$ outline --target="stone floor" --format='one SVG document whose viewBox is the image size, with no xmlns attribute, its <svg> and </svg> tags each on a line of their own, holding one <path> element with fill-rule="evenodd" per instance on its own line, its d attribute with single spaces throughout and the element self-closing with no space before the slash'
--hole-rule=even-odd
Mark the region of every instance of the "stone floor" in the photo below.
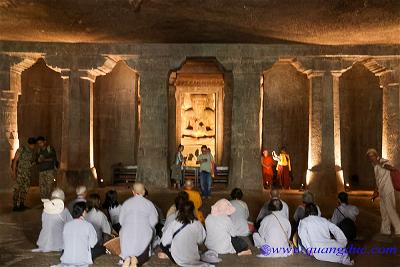
<svg viewBox="0 0 400 267">
<path fill-rule="evenodd" d="M 0 193 L 0 266 L 48 266 L 59 262 L 59 255 L 55 253 L 38 254 L 29 251 L 34 248 L 41 226 L 40 220 L 41 212 L 38 189 L 34 187 L 30 189 L 28 200 L 29 209 L 23 212 L 11 212 L 11 193 Z M 353 255 L 355 266 L 400 266 L 400 239 L 378 235 L 380 222 L 379 209 L 379 201 L 372 203 L 365 193 L 353 193 L 349 200 L 360 208 L 360 214 L 357 222 L 361 240 L 353 242 L 355 246 L 368 248 L 377 247 L 398 247 L 397 254 L 375 255 Z M 301 255 L 297 255 L 282 259 L 261 259 L 254 256 L 240 257 L 234 255 L 222 256 L 223 261 L 217 266 L 336 266 L 340 265 L 324 262 L 319 262 L 313 258 Z M 172 202 L 177 191 L 167 190 L 150 190 L 150 198 L 165 212 Z M 266 193 L 252 191 L 254 192 L 245 192 L 244 200 L 248 203 L 252 219 L 256 216 L 266 197 Z M 317 193 L 317 201 L 321 208 L 323 216 L 330 217 L 336 202 L 335 198 L 329 199 Z M 282 193 L 282 197 L 289 205 L 291 218 L 295 207 L 300 202 L 301 193 L 294 191 Z M 105 255 L 97 259 L 94 266 L 117 266 L 117 257 Z M 204 213 L 209 213 L 211 205 L 218 199 L 228 195 L 228 191 L 220 190 L 214 193 L 212 199 L 206 201 L 204 205 Z M 153 256 L 146 266 L 175 266 L 167 260 L 160 260 Z M 121 186 L 116 188 L 122 201 L 130 195 L 129 188 Z M 97 190 L 102 194 L 110 188 L 101 188 Z M 258 253 L 253 247 L 253 254 Z"/>
</svg>

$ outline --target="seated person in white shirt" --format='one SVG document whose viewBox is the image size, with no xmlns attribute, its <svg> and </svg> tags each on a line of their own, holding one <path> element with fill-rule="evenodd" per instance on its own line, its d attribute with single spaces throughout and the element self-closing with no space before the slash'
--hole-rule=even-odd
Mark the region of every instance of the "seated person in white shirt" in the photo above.
<svg viewBox="0 0 400 267">
<path fill-rule="evenodd" d="M 302 200 L 302 204 L 298 206 L 294 214 L 293 218 L 297 225 L 298 225 L 299 221 L 305 217 L 305 206 L 308 204 L 315 204 L 314 201 L 314 196 L 310 191 L 306 191 L 303 193 Z M 318 216 L 321 216 L 321 212 L 319 207 L 317 204 L 316 207 L 318 211 Z"/>
<path fill-rule="evenodd" d="M 258 248 L 262 248 L 265 244 L 271 248 L 282 249 L 274 253 L 268 253 L 264 255 L 259 255 L 266 257 L 286 257 L 292 254 L 291 243 L 290 245 L 289 241 L 291 234 L 291 225 L 288 219 L 280 212 L 282 209 L 282 204 L 281 200 L 277 199 L 272 199 L 269 203 L 268 210 L 272 212 L 263 219 L 257 232 L 253 234 L 254 245 Z"/>
<path fill-rule="evenodd" d="M 106 250 L 103 244 L 106 241 L 111 238 L 111 228 L 110 224 L 107 219 L 106 215 L 100 210 L 100 197 L 97 193 L 93 193 L 89 195 L 87 202 L 88 211 L 86 216 L 86 220 L 91 223 L 96 231 L 98 241 L 96 245 L 93 249 L 92 254 L 93 260 L 99 256 L 105 254 Z"/>
<path fill-rule="evenodd" d="M 285 218 L 289 219 L 289 209 L 287 203 L 281 199 L 280 194 L 280 190 L 278 189 L 272 189 L 270 192 L 270 200 L 266 202 L 262 208 L 261 209 L 257 217 L 255 226 L 257 230 L 258 229 L 260 224 L 264 217 L 272 213 L 270 212 L 272 211 L 268 210 L 269 204 L 272 199 L 278 199 L 280 200 L 282 204 L 282 208 L 280 211 Z"/>
<path fill-rule="evenodd" d="M 107 211 L 109 219 L 113 228 L 118 234 L 121 227 L 119 223 L 119 215 L 121 207 L 121 206 L 118 201 L 118 196 L 117 191 L 113 190 L 109 190 L 106 194 L 104 203 L 103 204 L 103 209 Z"/>
<path fill-rule="evenodd" d="M 230 202 L 235 209 L 235 211 L 230 217 L 233 223 L 238 236 L 246 236 L 250 235 L 250 224 L 252 227 L 252 223 L 248 222 L 249 214 L 249 210 L 247 204 L 243 201 L 241 200 L 243 196 L 243 194 L 242 190 L 238 188 L 234 188 L 231 193 L 231 200 Z"/>
<path fill-rule="evenodd" d="M 168 227 L 176 218 L 178 216 L 179 210 L 181 210 L 184 204 L 189 201 L 189 198 L 187 192 L 183 191 L 182 191 L 180 192 L 179 192 L 174 201 L 174 204 L 170 207 L 169 212 L 171 214 L 167 215 L 167 217 L 165 223 L 162 229 L 162 234 L 165 232 Z"/>
<path fill-rule="evenodd" d="M 211 214 L 206 217 L 205 223 L 207 234 L 205 244 L 208 249 L 214 251 L 219 254 L 237 254 L 238 256 L 247 255 L 251 255 L 251 251 L 248 246 L 246 242 L 243 238 L 239 237 L 237 232 L 230 217 L 229 216 L 235 212 L 235 209 L 229 201 L 225 199 L 221 199 L 214 204 L 211 208 Z"/>
<path fill-rule="evenodd" d="M 345 192 L 340 192 L 338 195 L 338 205 L 335 209 L 333 213 L 332 217 L 330 221 L 340 227 L 346 236 L 348 240 L 353 240 L 356 236 L 356 229 L 355 225 L 356 217 L 359 213 L 359 209 L 355 206 L 348 204 L 348 194 Z M 346 221 L 350 219 L 350 222 Z"/>
<path fill-rule="evenodd" d="M 353 265 L 354 261 L 350 259 L 346 248 L 347 240 L 344 234 L 340 228 L 323 217 L 318 216 L 318 210 L 316 204 L 307 204 L 305 208 L 305 218 L 301 219 L 298 227 L 299 243 L 301 250 L 310 256 L 312 256 L 319 260 L 324 261 L 339 263 L 347 265 Z"/>
<path fill-rule="evenodd" d="M 65 194 L 61 189 L 57 188 L 52 192 L 51 199 L 52 205 L 44 205 L 44 209 L 42 215 L 42 228 L 37 242 L 38 248 L 31 251 L 34 252 L 41 252 L 62 251 L 64 247 L 62 235 L 63 228 L 66 223 L 72 220 L 71 214 L 67 208 L 64 208 L 64 204 Z M 49 200 L 41 200 L 44 201 L 51 201 Z"/>
<path fill-rule="evenodd" d="M 179 266 L 209 266 L 207 264 L 200 262 L 200 255 L 198 246 L 204 242 L 206 235 L 204 227 L 197 219 L 194 214 L 194 205 L 192 201 L 187 201 L 182 205 L 176 218 L 168 227 L 163 235 L 160 246 L 163 252 L 158 253 L 159 258 L 168 258 Z"/>
<path fill-rule="evenodd" d="M 61 264 L 56 266 L 75 266 L 84 267 L 88 266 L 93 263 L 92 259 L 91 250 L 97 243 L 97 235 L 95 230 L 91 223 L 87 222 L 84 218 L 86 214 L 86 202 L 78 202 L 73 206 L 72 213 L 73 220 L 65 224 L 63 231 L 64 246 L 64 250 L 61 259 Z"/>
</svg>

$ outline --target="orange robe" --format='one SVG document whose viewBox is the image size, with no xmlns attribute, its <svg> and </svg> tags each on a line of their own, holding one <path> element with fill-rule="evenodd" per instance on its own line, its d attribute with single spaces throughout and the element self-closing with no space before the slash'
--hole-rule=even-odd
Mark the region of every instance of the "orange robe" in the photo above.
<svg viewBox="0 0 400 267">
<path fill-rule="evenodd" d="M 270 185 L 272 184 L 273 176 L 273 168 L 274 162 L 272 157 L 270 156 L 262 156 L 262 172 L 264 185 L 268 184 Z"/>
<path fill-rule="evenodd" d="M 204 216 L 202 212 L 200 209 L 202 205 L 202 200 L 199 192 L 194 190 L 183 190 L 188 193 L 189 196 L 189 200 L 193 202 L 194 203 L 195 211 L 195 215 L 200 222 L 203 223 L 204 223 Z"/>
</svg>

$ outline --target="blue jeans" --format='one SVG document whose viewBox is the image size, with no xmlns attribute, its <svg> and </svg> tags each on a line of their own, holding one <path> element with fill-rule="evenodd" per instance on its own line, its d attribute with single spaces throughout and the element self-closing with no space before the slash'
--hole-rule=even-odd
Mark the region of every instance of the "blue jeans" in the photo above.
<svg viewBox="0 0 400 267">
<path fill-rule="evenodd" d="M 207 197 L 211 195 L 211 186 L 212 180 L 211 173 L 205 171 L 201 171 L 203 172 L 200 172 L 200 182 L 201 192 L 203 197 Z"/>
</svg>

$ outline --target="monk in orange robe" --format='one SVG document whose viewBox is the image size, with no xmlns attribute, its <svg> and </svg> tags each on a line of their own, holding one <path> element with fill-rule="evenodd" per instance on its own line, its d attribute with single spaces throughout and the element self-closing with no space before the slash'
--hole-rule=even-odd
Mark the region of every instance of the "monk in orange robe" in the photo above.
<svg viewBox="0 0 400 267">
<path fill-rule="evenodd" d="M 193 182 L 190 180 L 186 180 L 184 186 L 184 191 L 188 193 L 189 199 L 189 200 L 193 202 L 195 208 L 194 213 L 198 220 L 202 223 L 205 221 L 204 216 L 201 210 L 200 209 L 202 205 L 202 201 L 201 196 L 199 192 L 193 189 Z"/>
<path fill-rule="evenodd" d="M 286 151 L 286 147 L 282 147 L 279 156 L 277 156 L 274 151 L 273 154 L 273 159 L 277 161 L 278 163 L 277 165 L 278 177 L 280 184 L 283 189 L 290 189 L 291 179 L 290 173 L 291 171 L 291 164 L 289 155 Z"/>
<path fill-rule="evenodd" d="M 274 163 L 273 158 L 269 155 L 268 150 L 264 149 L 262 153 L 261 160 L 262 169 L 263 183 L 264 189 L 265 189 L 272 185 L 273 175 L 273 169 Z"/>
</svg>

